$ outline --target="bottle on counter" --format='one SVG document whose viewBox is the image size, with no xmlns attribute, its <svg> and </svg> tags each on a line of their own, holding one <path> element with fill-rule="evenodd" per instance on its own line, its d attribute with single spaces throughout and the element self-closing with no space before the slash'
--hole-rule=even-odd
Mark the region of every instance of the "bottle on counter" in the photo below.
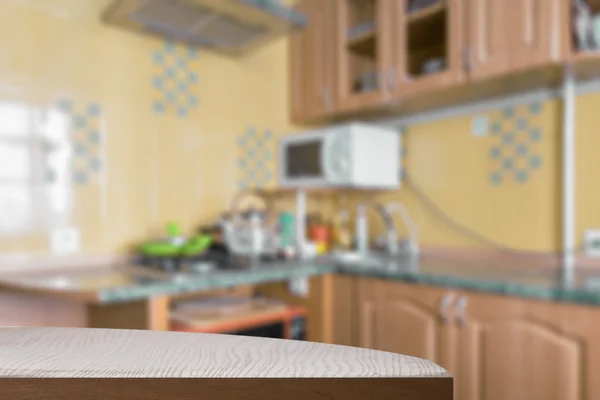
<svg viewBox="0 0 600 400">
<path fill-rule="evenodd" d="M 349 250 L 352 245 L 352 235 L 350 229 L 350 225 L 349 214 L 347 210 L 342 210 L 334 216 L 332 223 L 332 231 L 333 247 L 338 250 Z"/>
<path fill-rule="evenodd" d="M 295 256 L 296 248 L 295 218 L 294 214 L 290 212 L 283 212 L 279 214 L 278 222 L 280 241 L 280 247 L 283 254 L 285 258 L 290 259 Z"/>
<path fill-rule="evenodd" d="M 331 230 L 328 224 L 326 224 L 320 214 L 312 214 L 307 217 L 308 238 L 311 242 L 315 243 L 316 247 L 316 251 L 317 255 L 321 255 L 325 254 L 329 251 L 331 239 Z"/>
</svg>

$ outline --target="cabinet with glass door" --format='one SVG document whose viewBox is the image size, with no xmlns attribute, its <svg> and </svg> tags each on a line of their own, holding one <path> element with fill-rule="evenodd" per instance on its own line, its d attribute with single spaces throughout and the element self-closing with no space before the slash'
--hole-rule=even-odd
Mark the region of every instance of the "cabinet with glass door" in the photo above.
<svg viewBox="0 0 600 400">
<path fill-rule="evenodd" d="M 343 112 L 368 109 L 381 103 L 388 99 L 389 95 L 386 72 L 390 70 L 391 62 L 389 41 L 390 23 L 389 13 L 393 6 L 394 0 L 335 0 L 336 32 L 334 37 L 336 62 L 337 104 L 339 111 Z"/>
<path fill-rule="evenodd" d="M 394 6 L 391 14 L 393 19 L 392 54 L 394 67 L 391 82 L 392 92 L 396 95 L 408 96 L 443 89 L 449 86 L 457 84 L 465 80 L 465 73 L 463 56 L 464 44 L 464 37 L 463 33 L 466 20 L 464 16 L 465 0 L 403 0 L 394 2 Z"/>
</svg>

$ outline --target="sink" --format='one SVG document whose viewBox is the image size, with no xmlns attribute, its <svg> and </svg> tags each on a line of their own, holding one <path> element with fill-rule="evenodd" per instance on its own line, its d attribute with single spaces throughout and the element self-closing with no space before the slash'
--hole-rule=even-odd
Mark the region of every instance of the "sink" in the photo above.
<svg viewBox="0 0 600 400">
<path fill-rule="evenodd" d="M 331 255 L 331 259 L 336 262 L 346 265 L 351 266 L 358 266 L 368 268 L 380 268 L 386 265 L 389 258 L 381 254 L 373 253 L 364 253 L 353 251 L 346 252 L 336 252 Z"/>
<path fill-rule="evenodd" d="M 419 258 L 416 256 L 408 254 L 402 254 L 395 256 L 382 253 L 362 253 L 354 251 L 349 251 L 347 252 L 336 252 L 331 255 L 331 260 L 345 266 L 354 267 L 358 267 L 372 269 L 395 270 L 410 271 L 418 269 Z"/>
</svg>

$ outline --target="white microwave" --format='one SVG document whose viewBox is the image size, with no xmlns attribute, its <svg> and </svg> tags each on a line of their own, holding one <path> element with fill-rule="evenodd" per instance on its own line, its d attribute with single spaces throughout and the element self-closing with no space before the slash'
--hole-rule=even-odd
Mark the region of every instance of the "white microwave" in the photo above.
<svg viewBox="0 0 600 400">
<path fill-rule="evenodd" d="M 400 132 L 394 129 L 359 123 L 353 123 L 282 136 L 279 141 L 279 186 L 284 188 L 339 187 L 366 189 L 392 189 L 400 187 Z"/>
</svg>

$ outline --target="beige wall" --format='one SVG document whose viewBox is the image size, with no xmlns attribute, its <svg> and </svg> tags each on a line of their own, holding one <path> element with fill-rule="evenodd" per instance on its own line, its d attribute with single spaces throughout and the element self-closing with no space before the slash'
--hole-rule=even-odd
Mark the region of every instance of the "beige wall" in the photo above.
<svg viewBox="0 0 600 400">
<path fill-rule="evenodd" d="M 181 118 L 173 108 L 160 115 L 153 110 L 154 101 L 164 96 L 164 90 L 153 87 L 153 79 L 165 72 L 153 59 L 154 52 L 164 52 L 165 43 L 103 26 L 96 18 L 105 1 L 82 2 L 75 0 L 0 0 L 2 11 L 0 18 L 0 65 L 0 100 L 18 102 L 34 109 L 52 110 L 58 98 L 68 98 L 78 110 L 97 102 L 103 111 L 94 122 L 104 138 L 96 150 L 103 162 L 100 171 L 91 175 L 85 185 L 72 182 L 72 208 L 57 222 L 43 224 L 35 218 L 27 233 L 3 234 L 0 238 L 1 253 L 48 253 L 47 233 L 53 226 L 68 224 L 81 230 L 83 253 L 120 252 L 135 242 L 160 233 L 166 221 L 179 220 L 188 232 L 200 224 L 211 222 L 224 210 L 241 183 L 251 184 L 244 175 L 249 162 L 262 173 L 270 172 L 261 182 L 267 187 L 275 185 L 275 137 L 297 129 L 289 124 L 287 105 L 287 76 L 286 39 L 279 40 L 240 60 L 202 52 L 182 70 L 176 68 L 175 74 L 196 73 L 199 81 L 187 89 L 200 103 Z M 501 110 L 408 127 L 405 143 L 407 150 L 405 165 L 410 175 L 443 210 L 463 224 L 495 240 L 514 247 L 541 250 L 557 250 L 560 245 L 560 154 L 561 106 L 557 100 L 544 101 L 539 112 L 531 112 L 530 103 L 515 107 L 515 118 L 505 118 Z M 600 136 L 596 132 L 600 94 L 588 94 L 577 99 L 577 229 L 579 242 L 584 229 L 600 226 L 596 152 L 600 145 Z M 422 245 L 478 247 L 476 243 L 446 228 L 423 207 L 405 185 L 398 191 L 379 196 L 382 201 L 405 201 L 418 224 Z M 491 156 L 492 148 L 499 146 L 503 133 L 514 131 L 514 143 L 504 147 L 518 170 L 524 159 L 513 154 L 521 140 L 540 160 L 538 167 L 528 167 L 528 178 L 520 183 L 512 172 L 507 172 L 500 183 L 492 183 L 491 175 L 504 161 Z M 273 134 L 251 150 L 271 153 L 261 159 L 259 168 L 247 147 L 238 143 L 251 127 L 261 136 L 268 130 Z M 489 127 L 498 120 L 503 126 L 501 134 L 475 138 L 472 133 L 473 118 L 486 118 Z M 188 53 L 186 48 L 178 46 L 165 56 L 172 61 Z M 527 127 L 520 130 L 510 125 L 520 118 L 525 119 Z M 527 139 L 532 128 L 541 132 L 538 142 Z M 317 210 L 323 202 L 313 201 L 310 206 Z M 74 128 L 74 136 L 82 134 Z"/>
</svg>

